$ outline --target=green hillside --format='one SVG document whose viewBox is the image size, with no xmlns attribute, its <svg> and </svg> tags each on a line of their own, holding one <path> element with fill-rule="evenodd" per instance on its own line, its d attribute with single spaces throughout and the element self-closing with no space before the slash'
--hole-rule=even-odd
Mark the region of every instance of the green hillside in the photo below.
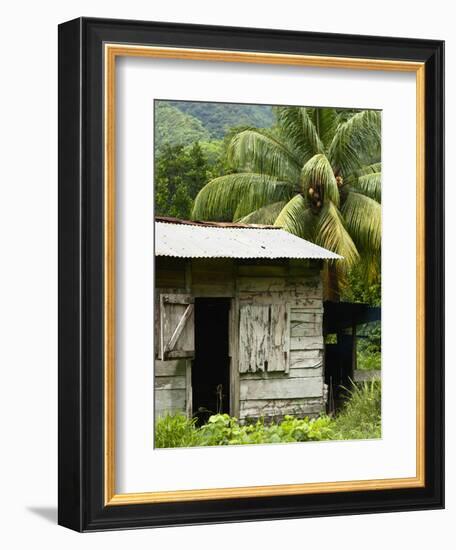
<svg viewBox="0 0 456 550">
<path fill-rule="evenodd" d="M 198 141 L 206 141 L 210 139 L 210 133 L 198 119 L 186 113 L 164 101 L 157 101 L 155 105 L 155 146 L 157 152 L 161 152 L 166 144 L 173 145 L 190 145 Z"/>
<path fill-rule="evenodd" d="M 219 103 L 194 102 L 180 101 L 171 101 L 167 103 L 178 109 L 182 112 L 192 116 L 199 120 L 201 123 L 210 133 L 211 138 L 216 139 L 222 139 L 231 127 L 250 126 L 260 128 L 266 128 L 272 126 L 274 119 L 271 106 L 263 105 L 254 105 Z"/>
</svg>

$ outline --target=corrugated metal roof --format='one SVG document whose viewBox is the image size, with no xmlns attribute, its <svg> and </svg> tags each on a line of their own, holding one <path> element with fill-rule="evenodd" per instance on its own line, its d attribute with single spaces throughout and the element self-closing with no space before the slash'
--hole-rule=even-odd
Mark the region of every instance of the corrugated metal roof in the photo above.
<svg viewBox="0 0 456 550">
<path fill-rule="evenodd" d="M 190 223 L 181 223 L 177 220 L 172 222 L 155 221 L 155 255 L 160 256 L 167 256 L 183 258 L 232 258 L 247 259 L 251 258 L 290 259 L 343 259 L 334 253 L 280 229 L 274 229 L 243 226 L 220 226 Z"/>
</svg>

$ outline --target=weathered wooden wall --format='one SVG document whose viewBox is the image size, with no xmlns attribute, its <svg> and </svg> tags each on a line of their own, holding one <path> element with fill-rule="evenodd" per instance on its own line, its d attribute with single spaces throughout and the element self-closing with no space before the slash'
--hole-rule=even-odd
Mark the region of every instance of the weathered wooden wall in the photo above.
<svg viewBox="0 0 456 550">
<path fill-rule="evenodd" d="M 185 413 L 186 409 L 186 360 L 179 360 L 163 361 L 156 359 L 155 362 L 155 414 L 157 418 L 163 416 L 167 413 L 181 412 Z"/>
<path fill-rule="evenodd" d="M 300 417 L 316 415 L 324 410 L 324 374 L 322 321 L 323 315 L 322 288 L 319 262 L 301 260 L 265 261 L 235 261 L 227 259 L 204 259 L 182 260 L 170 258 L 157 258 L 156 269 L 156 287 L 158 292 L 190 293 L 196 297 L 233 297 L 230 353 L 232 362 L 231 375 L 231 394 L 232 412 L 243 421 L 260 417 L 277 420 L 289 413 Z M 155 393 L 156 415 L 178 411 L 191 413 L 191 360 L 163 361 L 155 360 Z M 249 308 L 273 328 L 268 341 L 268 354 L 252 368 L 248 361 L 253 356 L 245 330 L 240 331 L 241 311 L 248 316 Z M 264 315 L 257 306 L 273 306 Z"/>
<path fill-rule="evenodd" d="M 159 349 L 160 327 L 159 294 L 184 294 L 187 290 L 186 268 L 187 262 L 183 259 L 159 257 L 156 259 L 155 282 L 156 293 L 155 302 L 155 351 L 156 355 L 154 369 L 155 420 L 168 413 L 172 414 L 178 412 L 191 414 L 191 386 L 188 382 L 191 366 L 191 360 L 181 359 L 163 361 L 156 357 Z"/>
<path fill-rule="evenodd" d="M 280 420 L 286 413 L 302 417 L 316 415 L 324 410 L 324 371 L 323 352 L 324 348 L 322 328 L 323 312 L 320 266 L 318 262 L 292 260 L 274 265 L 243 264 L 240 268 L 237 287 L 240 304 L 279 304 L 288 306 L 288 335 L 283 344 L 288 345 L 287 355 L 283 353 L 274 355 L 275 364 L 271 365 L 269 360 L 267 372 L 241 372 L 239 384 L 240 388 L 239 395 L 240 400 L 239 415 L 242 420 L 264 417 L 268 419 Z"/>
</svg>

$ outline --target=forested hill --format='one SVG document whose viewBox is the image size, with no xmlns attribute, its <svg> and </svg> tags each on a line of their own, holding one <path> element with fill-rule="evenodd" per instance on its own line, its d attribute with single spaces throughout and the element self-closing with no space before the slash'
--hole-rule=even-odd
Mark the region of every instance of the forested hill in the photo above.
<svg viewBox="0 0 456 550">
<path fill-rule="evenodd" d="M 187 145 L 196 141 L 206 141 L 223 138 L 232 127 L 249 126 L 260 128 L 269 128 L 273 123 L 272 106 L 260 105 L 250 105 L 219 103 L 213 103 L 178 101 L 157 101 L 155 122 L 156 132 L 156 144 L 159 151 L 164 143 Z"/>
<path fill-rule="evenodd" d="M 272 107 L 268 106 L 233 104 L 171 101 L 159 100 L 155 102 L 155 208 L 156 214 L 177 217 L 186 219 L 190 217 L 194 199 L 202 187 L 209 181 L 232 171 L 227 158 L 227 149 L 233 133 L 244 127 L 270 128 L 274 120 Z"/>
<path fill-rule="evenodd" d="M 155 104 L 155 146 L 157 152 L 161 151 L 165 144 L 174 145 L 189 145 L 198 141 L 206 141 L 210 139 L 210 133 L 197 118 L 187 114 L 177 108 L 171 106 L 169 102 L 157 101 Z"/>
<path fill-rule="evenodd" d="M 197 118 L 210 133 L 212 138 L 219 139 L 223 138 L 225 134 L 231 127 L 242 126 L 251 126 L 259 128 L 266 128 L 271 126 L 273 122 L 272 106 L 262 105 L 251 105 L 220 103 L 191 102 L 181 101 L 175 101 L 169 103 L 181 111 Z"/>
</svg>

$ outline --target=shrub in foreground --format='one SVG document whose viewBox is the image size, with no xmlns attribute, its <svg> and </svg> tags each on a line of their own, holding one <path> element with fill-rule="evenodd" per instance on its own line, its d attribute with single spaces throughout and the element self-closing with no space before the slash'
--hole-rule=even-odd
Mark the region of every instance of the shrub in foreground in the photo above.
<svg viewBox="0 0 456 550">
<path fill-rule="evenodd" d="M 304 441 L 316 441 L 328 438 L 330 418 L 325 417 L 314 419 L 298 419 L 287 415 L 282 422 L 278 424 L 266 425 L 262 419 L 253 424 L 240 425 L 237 419 L 226 414 L 220 414 L 210 417 L 209 422 L 198 430 L 199 445 L 229 445 L 252 444 L 278 443 Z"/>
</svg>

